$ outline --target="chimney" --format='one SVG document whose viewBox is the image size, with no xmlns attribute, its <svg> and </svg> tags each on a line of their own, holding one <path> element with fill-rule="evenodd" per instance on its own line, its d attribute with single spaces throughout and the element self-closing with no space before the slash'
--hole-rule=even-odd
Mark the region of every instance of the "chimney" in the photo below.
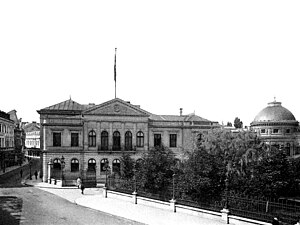
<svg viewBox="0 0 300 225">
<path fill-rule="evenodd" d="M 182 110 L 184 109 L 180 108 L 180 116 L 182 116 Z"/>
</svg>

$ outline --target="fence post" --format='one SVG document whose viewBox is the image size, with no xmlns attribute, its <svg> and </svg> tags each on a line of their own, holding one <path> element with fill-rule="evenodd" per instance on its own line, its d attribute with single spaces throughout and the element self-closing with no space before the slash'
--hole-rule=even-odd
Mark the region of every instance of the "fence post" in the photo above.
<svg viewBox="0 0 300 225">
<path fill-rule="evenodd" d="M 222 220 L 223 220 L 227 223 L 225 224 L 229 224 L 229 209 L 224 208 L 224 209 L 221 210 L 222 216 Z"/>
<path fill-rule="evenodd" d="M 133 200 L 134 204 L 137 204 L 137 192 L 135 190 L 132 194 L 133 196 Z"/>
<path fill-rule="evenodd" d="M 175 214 L 176 211 L 176 200 L 175 199 L 171 199 L 170 201 L 170 205 L 171 209 Z"/>
</svg>

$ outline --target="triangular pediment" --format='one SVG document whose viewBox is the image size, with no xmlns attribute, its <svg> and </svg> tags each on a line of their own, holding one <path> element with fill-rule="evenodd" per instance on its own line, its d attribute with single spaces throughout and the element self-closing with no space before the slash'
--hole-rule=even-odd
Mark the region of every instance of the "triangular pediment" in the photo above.
<svg viewBox="0 0 300 225">
<path fill-rule="evenodd" d="M 117 98 L 101 104 L 90 108 L 84 111 L 83 112 L 84 115 L 106 115 L 119 116 L 117 115 L 124 116 L 150 116 L 150 113 L 142 109 L 135 105 L 130 104 L 130 103 Z"/>
</svg>

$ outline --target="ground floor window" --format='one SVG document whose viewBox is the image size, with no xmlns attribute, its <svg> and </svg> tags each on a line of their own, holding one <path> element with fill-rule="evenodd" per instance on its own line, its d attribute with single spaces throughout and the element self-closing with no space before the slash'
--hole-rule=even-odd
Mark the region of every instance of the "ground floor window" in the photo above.
<svg viewBox="0 0 300 225">
<path fill-rule="evenodd" d="M 72 159 L 71 162 L 71 172 L 75 172 L 79 171 L 79 163 L 78 159 Z"/>
<path fill-rule="evenodd" d="M 113 168 L 113 172 L 116 173 L 120 173 L 121 166 L 120 161 L 119 159 L 114 159 L 112 164 Z"/>
<path fill-rule="evenodd" d="M 100 166 L 101 168 L 100 167 L 101 172 L 105 172 L 108 166 L 109 166 L 109 162 L 108 159 L 104 158 L 106 159 L 102 159 L 100 162 Z"/>
<path fill-rule="evenodd" d="M 94 159 L 89 159 L 88 164 L 88 171 L 96 171 L 96 160 Z"/>
</svg>

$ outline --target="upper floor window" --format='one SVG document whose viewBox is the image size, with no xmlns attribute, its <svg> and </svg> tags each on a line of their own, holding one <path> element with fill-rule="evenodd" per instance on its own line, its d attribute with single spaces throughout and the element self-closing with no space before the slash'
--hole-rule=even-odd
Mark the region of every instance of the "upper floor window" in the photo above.
<svg viewBox="0 0 300 225">
<path fill-rule="evenodd" d="M 71 133 L 71 146 L 74 147 L 78 147 L 79 145 L 79 134 L 77 133 Z"/>
<path fill-rule="evenodd" d="M 53 146 L 61 146 L 61 133 L 59 132 L 53 132 Z"/>
<path fill-rule="evenodd" d="M 120 133 L 117 131 L 116 130 L 113 134 L 113 150 L 121 150 L 121 140 Z"/>
<path fill-rule="evenodd" d="M 125 134 L 125 150 L 131 150 L 132 148 L 132 133 L 129 131 L 128 130 Z"/>
<path fill-rule="evenodd" d="M 266 133 L 266 129 L 261 129 L 261 133 Z"/>
<path fill-rule="evenodd" d="M 177 147 L 177 134 L 170 134 L 170 135 L 169 139 L 170 137 L 169 144 L 170 142 L 170 147 Z"/>
<path fill-rule="evenodd" d="M 157 147 L 161 146 L 161 134 L 154 134 L 154 147 Z"/>
<path fill-rule="evenodd" d="M 286 133 L 290 134 L 288 133 L 290 133 L 290 129 L 286 129 Z"/>
<path fill-rule="evenodd" d="M 78 159 L 72 159 L 71 162 L 71 172 L 75 172 L 79 171 L 79 163 Z"/>
<path fill-rule="evenodd" d="M 279 133 L 279 129 L 273 129 L 273 133 Z"/>
<path fill-rule="evenodd" d="M 96 147 L 96 132 L 93 130 L 89 132 L 88 139 L 88 143 L 89 147 Z"/>
<path fill-rule="evenodd" d="M 137 134 L 137 138 L 136 143 L 137 141 L 136 145 L 137 143 L 137 147 L 143 147 L 144 145 L 144 135 L 142 131 L 139 131 Z"/>
<path fill-rule="evenodd" d="M 106 131 L 102 131 L 101 134 L 101 150 L 108 150 L 109 141 L 108 140 L 108 132 Z"/>
</svg>

